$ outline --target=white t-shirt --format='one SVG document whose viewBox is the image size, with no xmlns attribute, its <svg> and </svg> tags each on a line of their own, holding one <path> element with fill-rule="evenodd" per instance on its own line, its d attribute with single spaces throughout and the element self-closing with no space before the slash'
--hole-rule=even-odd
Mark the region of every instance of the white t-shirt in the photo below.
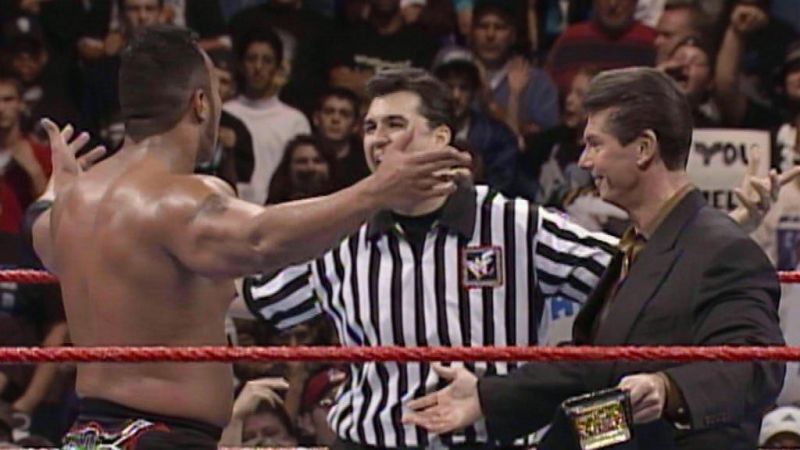
<svg viewBox="0 0 800 450">
<path fill-rule="evenodd" d="M 275 96 L 268 99 L 253 100 L 240 96 L 225 103 L 224 110 L 241 120 L 245 125 L 252 136 L 254 157 L 255 161 L 253 174 L 250 180 L 241 180 L 237 185 L 240 198 L 258 204 L 263 204 L 267 199 L 269 184 L 284 154 L 287 143 L 297 135 L 310 133 L 310 126 L 306 117 L 298 110 L 283 103 Z"/>
</svg>

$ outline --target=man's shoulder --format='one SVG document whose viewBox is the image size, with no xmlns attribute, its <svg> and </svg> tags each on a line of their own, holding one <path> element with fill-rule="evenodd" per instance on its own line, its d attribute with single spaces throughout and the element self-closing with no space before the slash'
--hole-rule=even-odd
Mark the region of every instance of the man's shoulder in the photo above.
<svg viewBox="0 0 800 450">
<path fill-rule="evenodd" d="M 708 205 L 705 205 L 698 210 L 696 218 L 687 226 L 682 246 L 685 250 L 698 252 L 708 255 L 713 255 L 726 249 L 735 246 L 741 247 L 741 251 L 749 247 L 754 251 L 760 251 L 759 247 L 741 227 L 726 213 Z"/>
<path fill-rule="evenodd" d="M 153 223 L 160 223 L 165 221 L 177 223 L 194 216 L 205 203 L 213 201 L 222 202 L 233 196 L 233 191 L 227 184 L 217 178 L 203 175 L 187 174 L 171 174 L 134 181 L 131 188 L 141 195 L 140 201 L 145 201 L 149 203 L 152 214 L 143 214 L 142 218 L 150 218 Z M 122 195 L 127 195 L 124 188 L 116 190 L 122 191 Z"/>
<path fill-rule="evenodd" d="M 306 117 L 300 110 L 293 107 L 287 104 L 280 100 L 275 99 L 277 100 L 275 108 L 285 119 L 295 122 L 300 122 L 307 123 L 308 121 Z"/>
</svg>

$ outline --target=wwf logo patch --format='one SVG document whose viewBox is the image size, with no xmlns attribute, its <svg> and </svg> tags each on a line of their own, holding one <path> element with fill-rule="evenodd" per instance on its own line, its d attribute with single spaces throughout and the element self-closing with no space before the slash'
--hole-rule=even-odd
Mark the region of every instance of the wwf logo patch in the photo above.
<svg viewBox="0 0 800 450">
<path fill-rule="evenodd" d="M 462 283 L 464 287 L 469 288 L 498 287 L 503 285 L 502 248 L 498 246 L 478 246 L 465 248 L 462 253 Z"/>
</svg>

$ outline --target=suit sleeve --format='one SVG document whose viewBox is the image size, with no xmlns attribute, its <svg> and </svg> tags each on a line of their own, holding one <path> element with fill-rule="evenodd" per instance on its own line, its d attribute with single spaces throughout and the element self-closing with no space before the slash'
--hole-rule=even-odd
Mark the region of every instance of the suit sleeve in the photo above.
<svg viewBox="0 0 800 450">
<path fill-rule="evenodd" d="M 775 271 L 762 251 L 749 239 L 739 239 L 732 242 L 721 251 L 704 273 L 694 305 L 694 336 L 696 345 L 784 345 L 777 312 L 780 295 L 780 290 Z M 665 371 L 680 390 L 687 404 L 692 429 L 701 429 L 738 421 L 745 417 L 755 415 L 774 402 L 782 386 L 785 369 L 784 363 L 763 362 L 728 363 L 717 362 L 702 362 L 678 366 Z"/>
<path fill-rule="evenodd" d="M 243 288 L 243 295 L 247 306 L 254 316 L 280 331 L 312 319 L 322 314 L 314 286 L 312 273 L 313 263 L 305 263 L 286 268 L 274 274 L 249 276 L 244 279 Z"/>
<path fill-rule="evenodd" d="M 580 364 L 569 362 L 557 362 L 551 363 L 531 362 L 505 376 L 490 376 L 479 379 L 478 388 L 481 410 L 485 418 L 489 435 L 494 439 L 508 441 L 535 432 L 551 422 L 563 401 L 570 397 L 587 392 L 586 374 L 592 372 L 592 367 L 599 366 L 604 363 L 588 363 Z"/>
</svg>

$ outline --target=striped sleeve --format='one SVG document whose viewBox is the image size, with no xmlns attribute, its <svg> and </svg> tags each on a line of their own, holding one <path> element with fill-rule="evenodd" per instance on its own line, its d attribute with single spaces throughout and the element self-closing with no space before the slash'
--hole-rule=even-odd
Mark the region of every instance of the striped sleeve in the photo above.
<svg viewBox="0 0 800 450">
<path fill-rule="evenodd" d="M 312 280 L 312 263 L 306 263 L 299 265 L 291 266 L 273 274 L 267 275 L 254 275 L 244 278 L 243 295 L 247 306 L 254 316 L 281 330 L 286 329 L 314 318 L 322 313 Z"/>
<path fill-rule="evenodd" d="M 616 250 L 617 238 L 601 232 L 591 232 L 571 221 L 566 215 L 549 211 L 539 207 L 537 224 L 535 232 L 534 257 L 534 264 L 540 288 L 545 296 L 561 296 L 579 303 L 583 304 L 596 285 Z"/>
</svg>

